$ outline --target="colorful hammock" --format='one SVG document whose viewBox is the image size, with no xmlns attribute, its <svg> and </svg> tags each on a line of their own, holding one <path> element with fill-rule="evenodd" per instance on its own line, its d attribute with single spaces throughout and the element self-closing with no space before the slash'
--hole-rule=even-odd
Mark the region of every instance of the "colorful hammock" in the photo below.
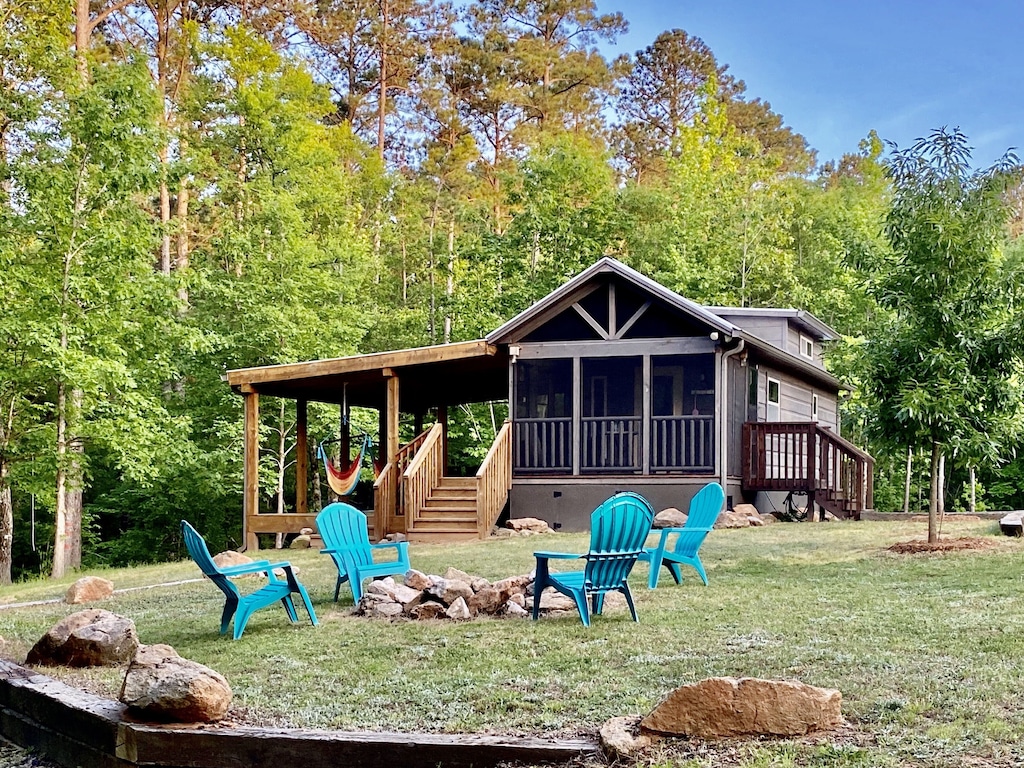
<svg viewBox="0 0 1024 768">
<path fill-rule="evenodd" d="M 364 435 L 357 457 L 351 461 L 347 467 L 335 468 L 334 464 L 327 457 L 322 444 L 318 445 L 318 454 L 325 467 L 328 485 L 333 492 L 341 497 L 349 496 L 355 489 L 358 482 L 363 459 L 371 443 L 369 435 Z"/>
</svg>

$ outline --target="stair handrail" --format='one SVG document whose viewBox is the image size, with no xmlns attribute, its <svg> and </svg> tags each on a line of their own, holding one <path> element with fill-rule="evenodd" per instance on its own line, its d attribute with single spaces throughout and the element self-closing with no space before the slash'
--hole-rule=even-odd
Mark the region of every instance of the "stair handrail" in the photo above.
<svg viewBox="0 0 1024 768">
<path fill-rule="evenodd" d="M 439 484 L 444 472 L 444 431 L 441 423 L 435 423 L 427 432 L 424 440 L 401 476 L 401 493 L 402 503 L 406 516 L 407 531 L 424 506 L 431 493 Z"/>
<path fill-rule="evenodd" d="M 507 500 L 512 483 L 512 427 L 511 420 L 506 419 L 496 435 L 491 447 L 476 474 L 476 502 L 478 533 L 481 538 L 486 537 L 497 520 Z"/>
<path fill-rule="evenodd" d="M 429 427 L 400 448 L 393 461 L 388 462 L 381 470 L 373 486 L 374 495 L 375 535 L 382 536 L 392 533 L 407 533 L 407 527 L 404 511 L 404 500 L 401 494 L 404 471 L 417 454 L 430 433 Z"/>
<path fill-rule="evenodd" d="M 853 510 L 858 518 L 861 511 L 873 509 L 873 477 L 874 461 L 873 457 L 849 441 L 834 432 L 830 428 L 816 425 L 817 437 L 826 444 L 832 444 L 841 454 L 845 453 L 847 458 L 853 463 L 854 474 L 848 479 L 852 482 L 852 488 L 846 489 L 856 505 Z M 842 490 L 842 476 L 833 479 L 834 490 Z M 824 461 L 819 470 L 818 483 L 822 481 L 820 475 L 825 473 Z M 825 452 L 823 446 L 819 450 L 819 454 L 823 456 Z"/>
</svg>

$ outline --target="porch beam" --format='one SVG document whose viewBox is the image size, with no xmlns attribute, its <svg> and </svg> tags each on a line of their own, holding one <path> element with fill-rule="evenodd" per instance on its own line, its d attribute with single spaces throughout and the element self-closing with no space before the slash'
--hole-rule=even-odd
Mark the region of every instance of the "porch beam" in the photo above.
<svg viewBox="0 0 1024 768">
<path fill-rule="evenodd" d="M 579 304 L 576 303 L 571 306 L 595 331 L 602 339 L 609 340 L 612 338 L 609 332 Z"/>
<path fill-rule="evenodd" d="M 243 430 L 243 538 L 246 550 L 258 550 L 259 546 L 258 539 L 251 526 L 259 510 L 259 482 L 258 475 L 259 453 L 259 394 L 254 391 L 243 394 L 244 425 Z"/>
<path fill-rule="evenodd" d="M 520 344 L 519 360 L 582 357 L 632 357 L 646 354 L 657 355 L 688 354 L 712 354 L 716 348 L 716 343 L 708 337 L 673 337 L 664 339 L 629 339 L 617 340 L 614 345 L 610 345 L 604 340 L 545 342 L 526 342 Z"/>
<path fill-rule="evenodd" d="M 642 474 L 646 476 L 651 474 L 651 434 L 652 398 L 652 363 L 650 354 L 645 354 L 642 359 L 642 405 L 641 436 L 642 444 L 641 448 L 642 466 Z"/>
<path fill-rule="evenodd" d="M 386 454 L 388 462 L 392 462 L 396 459 L 399 449 L 399 419 L 400 415 L 399 406 L 399 378 L 393 369 L 385 368 L 383 372 L 386 379 Z"/>
<path fill-rule="evenodd" d="M 572 420 L 572 475 L 580 475 L 581 469 L 581 454 L 582 448 L 581 444 L 582 432 L 582 407 L 583 403 L 582 386 L 581 357 L 575 356 L 572 362 L 572 384 L 573 390 L 572 399 L 573 403 Z"/>
<path fill-rule="evenodd" d="M 297 400 L 296 405 L 296 514 L 308 514 L 308 479 L 309 461 L 308 438 L 308 409 L 306 400 Z"/>
<path fill-rule="evenodd" d="M 622 338 L 635 324 L 652 305 L 652 301 L 648 300 L 635 312 L 617 332 L 613 332 L 613 338 L 617 340 Z"/>
</svg>

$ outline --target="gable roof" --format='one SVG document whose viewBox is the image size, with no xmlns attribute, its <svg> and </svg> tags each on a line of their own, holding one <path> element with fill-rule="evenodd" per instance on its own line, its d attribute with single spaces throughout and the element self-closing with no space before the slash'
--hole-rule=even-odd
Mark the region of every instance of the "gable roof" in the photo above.
<svg viewBox="0 0 1024 768">
<path fill-rule="evenodd" d="M 506 343 L 517 340 L 539 324 L 555 316 L 584 295 L 595 277 L 606 274 L 617 275 L 677 309 L 698 319 L 726 336 L 734 336 L 740 331 L 738 327 L 699 304 L 680 295 L 613 258 L 604 257 L 485 337 L 488 343 Z"/>
<path fill-rule="evenodd" d="M 839 333 L 808 311 L 790 308 L 766 308 L 713 306 L 706 309 L 723 317 L 730 318 L 776 318 L 790 320 L 803 331 L 815 337 L 821 341 L 832 341 L 839 338 Z"/>
<path fill-rule="evenodd" d="M 747 316 L 768 316 L 791 317 L 810 328 L 824 340 L 837 338 L 838 334 L 811 314 L 801 310 L 787 309 L 774 309 L 716 308 L 706 307 L 686 298 L 611 257 L 604 257 L 543 298 L 484 337 L 488 344 L 505 344 L 514 343 L 567 308 L 597 287 L 596 278 L 603 275 L 615 275 L 663 301 L 669 306 L 702 322 L 721 334 L 723 343 L 729 343 L 734 339 L 742 339 L 747 346 L 784 368 L 792 370 L 828 388 L 849 389 L 843 383 L 826 371 L 743 329 L 715 311 L 727 312 L 734 317 Z"/>
</svg>

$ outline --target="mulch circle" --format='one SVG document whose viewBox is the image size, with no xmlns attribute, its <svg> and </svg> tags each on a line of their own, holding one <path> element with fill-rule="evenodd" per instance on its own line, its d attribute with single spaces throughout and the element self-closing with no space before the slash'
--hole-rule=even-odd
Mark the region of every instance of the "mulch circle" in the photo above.
<svg viewBox="0 0 1024 768">
<path fill-rule="evenodd" d="M 990 538 L 970 537 L 961 537 L 953 539 L 941 539 L 936 542 L 929 542 L 925 540 L 916 540 L 896 543 L 888 548 L 889 551 L 899 554 L 909 554 L 966 551 L 979 551 L 997 548 L 998 544 Z"/>
</svg>

